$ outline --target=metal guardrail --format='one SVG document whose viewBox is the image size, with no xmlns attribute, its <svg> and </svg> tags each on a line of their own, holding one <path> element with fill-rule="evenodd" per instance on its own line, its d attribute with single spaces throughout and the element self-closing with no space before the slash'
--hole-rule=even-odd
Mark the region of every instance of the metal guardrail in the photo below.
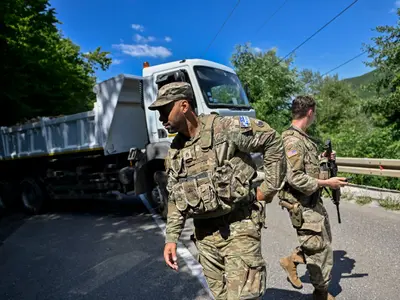
<svg viewBox="0 0 400 300">
<path fill-rule="evenodd" d="M 355 158 L 341 157 L 337 157 L 336 162 L 338 166 L 338 172 L 357 174 L 382 176 L 393 177 L 400 178 L 400 160 L 394 159 L 386 159 L 364 158 Z"/>
</svg>

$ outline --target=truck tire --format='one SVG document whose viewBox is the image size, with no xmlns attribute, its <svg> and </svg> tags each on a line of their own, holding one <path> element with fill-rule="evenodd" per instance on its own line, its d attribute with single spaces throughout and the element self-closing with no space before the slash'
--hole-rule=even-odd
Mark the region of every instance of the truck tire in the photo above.
<svg viewBox="0 0 400 300">
<path fill-rule="evenodd" d="M 4 181 L 0 181 L 0 210 L 7 211 L 9 211 L 14 210 L 19 208 L 17 198 L 18 198 L 16 193 L 15 192 L 15 185 L 13 185 L 13 183 L 6 182 Z"/>
<path fill-rule="evenodd" d="M 25 178 L 20 184 L 21 195 L 20 193 L 22 206 L 25 211 L 30 214 L 40 214 L 43 210 L 45 202 L 45 194 L 41 186 L 36 179 L 29 178 Z"/>
<path fill-rule="evenodd" d="M 167 219 L 168 209 L 167 200 L 161 191 L 161 187 L 157 186 L 152 190 L 151 195 L 146 196 L 149 198 L 151 197 L 151 200 L 150 200 L 156 208 L 156 211 L 160 214 L 161 218 L 165 220 Z"/>
<path fill-rule="evenodd" d="M 162 218 L 162 219 L 166 220 L 167 219 L 168 209 L 168 193 L 166 187 L 167 181 L 167 177 L 165 171 L 156 171 L 154 174 L 154 181 L 156 185 L 153 189 L 152 191 L 152 195 L 151 195 L 153 202 L 154 202 L 158 204 L 157 209 Z"/>
<path fill-rule="evenodd" d="M 1 192 L 0 195 L 0 213 L 6 209 L 6 207 L 4 203 L 3 202 Z"/>
<path fill-rule="evenodd" d="M 4 185 L 6 185 L 2 182 L 0 182 L 0 212 L 3 211 L 5 211 L 7 207 L 6 204 L 6 202 L 4 200 L 4 188 L 5 190 Z"/>
</svg>

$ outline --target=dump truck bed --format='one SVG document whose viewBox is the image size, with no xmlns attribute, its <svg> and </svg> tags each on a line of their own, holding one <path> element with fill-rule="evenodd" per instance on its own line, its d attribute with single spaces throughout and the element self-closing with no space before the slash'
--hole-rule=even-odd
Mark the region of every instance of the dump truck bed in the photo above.
<svg viewBox="0 0 400 300">
<path fill-rule="evenodd" d="M 130 75 L 119 75 L 96 85 L 94 89 L 97 98 L 93 110 L 85 112 L 54 118 L 44 117 L 35 122 L 27 123 L 19 126 L 5 127 L 0 127 L 0 159 L 15 159 L 39 156 L 45 156 L 93 150 L 103 150 L 106 155 L 128 152 L 131 147 L 143 148 L 148 140 L 145 114 L 141 104 L 143 78 Z"/>
</svg>

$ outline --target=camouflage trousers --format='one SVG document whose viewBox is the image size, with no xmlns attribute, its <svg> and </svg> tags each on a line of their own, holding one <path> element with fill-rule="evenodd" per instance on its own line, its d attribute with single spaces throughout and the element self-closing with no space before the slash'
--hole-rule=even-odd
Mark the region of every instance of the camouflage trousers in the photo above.
<svg viewBox="0 0 400 300">
<path fill-rule="evenodd" d="M 321 200 L 314 208 L 303 207 L 303 225 L 297 229 L 297 235 L 300 246 L 294 249 L 292 256 L 294 262 L 306 264 L 308 270 L 310 275 L 310 280 L 315 289 L 327 289 L 331 279 L 331 272 L 333 265 L 333 253 L 331 245 L 332 239 L 331 229 L 328 214 Z"/>
<path fill-rule="evenodd" d="M 261 229 L 264 223 L 263 214 L 258 210 L 263 208 L 259 202 L 250 207 L 243 207 L 227 215 L 217 218 L 202 220 L 194 220 L 196 245 L 198 250 L 198 260 L 202 267 L 204 275 L 214 298 L 218 300 L 223 299 L 233 300 L 242 299 L 260 299 L 265 292 L 266 286 L 266 265 L 261 253 Z"/>
</svg>

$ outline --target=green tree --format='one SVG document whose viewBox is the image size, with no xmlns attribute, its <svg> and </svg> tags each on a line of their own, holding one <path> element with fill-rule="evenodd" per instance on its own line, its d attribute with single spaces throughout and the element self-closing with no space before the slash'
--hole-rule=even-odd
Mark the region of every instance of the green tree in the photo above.
<svg viewBox="0 0 400 300">
<path fill-rule="evenodd" d="M 366 64 L 376 69 L 376 77 L 375 86 L 379 96 L 368 101 L 366 107 L 373 111 L 382 115 L 387 120 L 386 124 L 390 125 L 399 135 L 400 127 L 400 9 L 398 9 L 397 14 L 399 18 L 395 26 L 379 26 L 375 29 L 380 35 L 372 39 L 374 43 L 373 45 L 364 45 L 372 61 Z"/>
<path fill-rule="evenodd" d="M 3 85 L 1 99 L 3 108 L 0 113 L 0 125 L 10 125 L 31 117 L 65 114 L 70 114 L 91 109 L 95 98 L 92 88 L 96 81 L 95 70 L 99 68 L 106 70 L 111 63 L 111 59 L 99 48 L 92 52 L 84 54 L 80 51 L 80 47 L 74 44 L 70 39 L 63 37 L 62 33 L 55 26 L 60 23 L 55 16 L 55 10 L 50 7 L 48 0 L 37 0 L 33 1 L 19 0 L 2 0 L 3 29 L 0 34 L 0 38 L 2 42 L 1 53 L 3 60 L 1 67 L 2 81 Z"/>
<path fill-rule="evenodd" d="M 324 140 L 331 139 L 333 146 L 339 157 L 394 158 L 398 158 L 400 151 L 400 142 L 395 139 L 393 135 L 393 126 L 382 126 L 381 116 L 366 109 L 361 104 L 365 102 L 366 98 L 361 98 L 359 91 L 353 88 L 353 86 L 345 81 L 340 81 L 337 76 L 327 76 L 322 78 L 319 73 L 315 73 L 309 70 L 303 70 L 300 74 L 300 79 L 305 93 L 313 95 L 317 102 L 317 121 L 311 129 L 311 134 L 320 139 L 321 151 Z M 356 175 L 352 174 L 354 178 L 354 183 L 396 189 L 400 188 L 398 180 L 391 178 L 376 176 Z"/>
<path fill-rule="evenodd" d="M 255 51 L 248 42 L 247 44 L 237 46 L 231 58 L 231 62 L 238 76 L 243 84 L 248 86 L 250 100 L 257 113 L 257 117 L 267 122 L 274 128 L 281 132 L 286 127 L 290 124 L 290 113 L 289 109 L 291 101 L 291 97 L 301 90 L 296 78 L 296 70 L 289 68 L 293 59 L 288 59 L 281 62 L 274 49 L 264 52 Z"/>
</svg>

